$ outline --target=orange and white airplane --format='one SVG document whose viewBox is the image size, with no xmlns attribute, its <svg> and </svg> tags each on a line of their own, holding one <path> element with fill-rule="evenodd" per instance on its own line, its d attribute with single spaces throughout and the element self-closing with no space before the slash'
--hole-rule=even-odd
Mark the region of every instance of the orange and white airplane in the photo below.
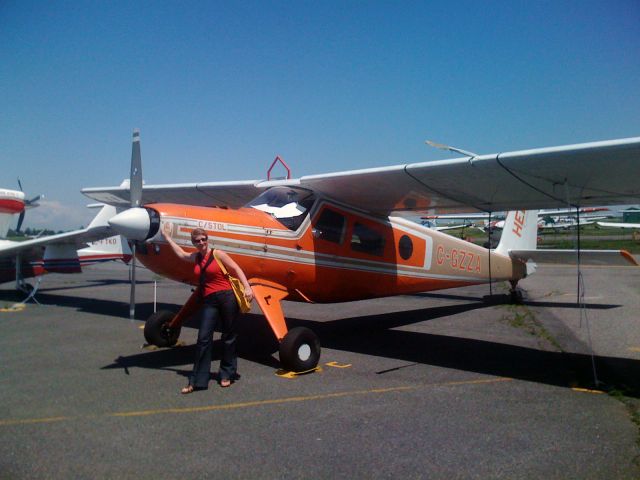
<svg viewBox="0 0 640 480">
<path fill-rule="evenodd" d="M 310 329 L 299 327 L 288 330 L 281 305 L 283 299 L 306 302 L 340 302 L 428 291 L 498 281 L 510 281 L 514 290 L 518 281 L 533 271 L 530 261 L 576 261 L 576 252 L 536 250 L 537 212 L 532 209 L 634 203 L 640 198 L 640 137 L 584 144 L 309 176 L 294 179 L 142 186 L 139 133 L 134 130 L 130 186 L 82 189 L 86 196 L 124 210 L 108 221 L 114 230 L 135 243 L 135 255 L 148 269 L 179 282 L 193 283 L 193 265 L 176 257 L 160 234 L 161 229 L 187 251 L 193 251 L 189 233 L 197 227 L 206 229 L 211 245 L 224 250 L 242 267 L 252 287 L 258 304 L 280 344 L 280 361 L 288 370 L 303 371 L 316 367 L 320 356 L 320 341 Z M 503 236 L 496 250 L 489 250 L 404 219 L 399 213 L 431 214 L 471 211 L 509 211 Z M 146 321 L 145 339 L 159 346 L 172 346 L 178 339 L 181 324 L 198 306 L 198 292 L 194 292 L 179 312 L 157 312 Z M 582 251 L 580 262 L 637 264 L 631 255 L 623 251 Z"/>
</svg>

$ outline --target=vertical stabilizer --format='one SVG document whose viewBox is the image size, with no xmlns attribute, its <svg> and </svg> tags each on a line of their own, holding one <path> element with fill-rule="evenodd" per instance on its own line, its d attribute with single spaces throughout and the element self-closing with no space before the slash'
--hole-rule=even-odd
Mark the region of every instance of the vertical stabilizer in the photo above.
<svg viewBox="0 0 640 480">
<path fill-rule="evenodd" d="M 538 210 L 532 210 L 526 211 L 522 210 L 508 212 L 500 241 L 495 251 L 504 255 L 508 255 L 509 250 L 531 250 L 536 249 L 537 243 L 537 230 Z"/>
</svg>

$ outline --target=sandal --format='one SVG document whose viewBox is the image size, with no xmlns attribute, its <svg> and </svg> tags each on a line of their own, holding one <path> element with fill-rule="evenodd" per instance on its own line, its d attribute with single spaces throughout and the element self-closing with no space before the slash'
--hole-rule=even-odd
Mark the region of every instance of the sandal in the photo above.
<svg viewBox="0 0 640 480">
<path fill-rule="evenodd" d="M 230 386 L 233 382 L 229 379 L 221 379 L 219 383 L 222 388 L 226 388 Z"/>
<path fill-rule="evenodd" d="M 204 390 L 207 388 L 205 387 L 197 387 L 192 385 L 188 385 L 188 386 L 182 388 L 180 391 L 181 394 L 189 394 L 195 392 L 195 391 Z"/>
</svg>

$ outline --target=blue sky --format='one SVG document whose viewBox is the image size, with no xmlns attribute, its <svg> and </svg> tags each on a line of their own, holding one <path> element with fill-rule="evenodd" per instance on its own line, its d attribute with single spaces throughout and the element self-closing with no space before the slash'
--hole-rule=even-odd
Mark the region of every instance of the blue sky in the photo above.
<svg viewBox="0 0 640 480">
<path fill-rule="evenodd" d="M 82 187 L 115 185 L 128 176 L 132 129 L 141 129 L 144 179 L 148 184 L 264 178 L 271 162 L 278 153 L 291 165 L 294 176 L 448 158 L 452 155 L 424 146 L 426 138 L 482 154 L 640 135 L 640 4 L 637 0 L 603 1 L 464 1 L 454 2 L 334 1 L 217 2 L 45 1 L 1 0 L 0 7 L 0 160 L 3 188 L 15 188 L 19 176 L 28 195 L 45 194 L 43 206 L 28 213 L 24 226 L 73 229 L 90 222 L 89 200 L 79 193 Z"/>
</svg>

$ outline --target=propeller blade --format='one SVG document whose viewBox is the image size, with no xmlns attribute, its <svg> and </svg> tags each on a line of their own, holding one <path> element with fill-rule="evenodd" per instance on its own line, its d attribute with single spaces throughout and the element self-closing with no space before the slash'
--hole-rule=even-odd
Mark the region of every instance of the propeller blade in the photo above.
<svg viewBox="0 0 640 480">
<path fill-rule="evenodd" d="M 141 161 L 140 138 L 140 132 L 136 128 L 133 133 L 132 153 L 131 158 L 130 183 L 130 191 L 131 207 L 135 208 L 141 206 L 142 194 L 142 170 Z"/>
<path fill-rule="evenodd" d="M 25 202 L 27 205 L 31 205 L 33 204 L 42 198 L 42 195 L 38 195 L 29 200 L 25 200 Z"/>
<path fill-rule="evenodd" d="M 132 242 L 131 246 L 132 256 L 130 267 L 130 284 L 131 282 L 130 291 L 130 302 L 129 315 L 131 320 L 135 319 L 135 295 L 136 279 L 135 275 L 136 269 L 136 243 Z"/>
<path fill-rule="evenodd" d="M 129 183 L 131 208 L 137 208 L 141 206 L 142 196 L 142 167 L 141 163 L 140 132 L 136 128 L 133 132 L 130 176 Z M 135 240 L 131 243 L 132 257 L 130 272 L 131 287 L 130 290 L 130 308 L 129 315 L 132 320 L 135 318 L 135 291 L 136 281 L 135 277 L 136 269 L 136 243 Z"/>
<path fill-rule="evenodd" d="M 16 233 L 20 232 L 21 227 L 25 216 L 25 211 L 23 210 L 20 214 L 18 220 L 17 226 L 16 229 Z"/>
<path fill-rule="evenodd" d="M 18 176 L 17 180 L 20 191 L 24 191 L 23 190 L 20 179 Z"/>
</svg>

